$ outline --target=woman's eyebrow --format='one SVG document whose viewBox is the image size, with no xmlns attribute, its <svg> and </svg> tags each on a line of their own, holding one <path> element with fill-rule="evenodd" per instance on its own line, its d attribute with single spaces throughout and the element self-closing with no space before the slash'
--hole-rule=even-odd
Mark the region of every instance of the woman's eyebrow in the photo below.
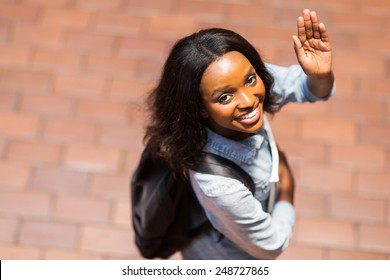
<svg viewBox="0 0 390 280">
<path fill-rule="evenodd" d="M 233 88 L 229 85 L 226 85 L 222 87 L 214 90 L 211 95 L 213 98 L 213 96 L 224 92 L 227 91 L 227 90 Z"/>
<path fill-rule="evenodd" d="M 247 80 L 250 76 L 254 74 L 253 72 L 255 72 L 254 67 L 253 69 L 253 65 L 249 70 L 249 72 L 248 70 L 245 76 L 245 80 Z"/>
<path fill-rule="evenodd" d="M 232 88 L 232 86 L 230 85 L 226 85 L 220 88 L 215 89 L 212 93 L 211 95 L 213 98 L 213 96 L 224 92 Z M 244 81 L 246 84 L 246 80 L 248 79 L 248 77 L 252 75 L 254 70 L 253 65 L 247 72 L 244 77 L 245 77 Z"/>
</svg>

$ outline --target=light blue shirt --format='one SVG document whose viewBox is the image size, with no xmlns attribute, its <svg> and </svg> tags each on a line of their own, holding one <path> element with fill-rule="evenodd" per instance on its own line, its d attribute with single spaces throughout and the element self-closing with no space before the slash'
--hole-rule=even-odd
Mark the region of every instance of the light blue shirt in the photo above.
<svg viewBox="0 0 390 280">
<path fill-rule="evenodd" d="M 293 205 L 286 201 L 281 201 L 276 203 L 271 214 L 265 211 L 270 189 L 269 181 L 272 169 L 272 159 L 268 136 L 264 127 L 254 135 L 242 141 L 236 141 L 226 138 L 208 130 L 208 141 L 204 149 L 205 151 L 219 155 L 233 161 L 244 169 L 252 178 L 256 187 L 255 196 L 238 180 L 221 176 L 190 171 L 190 178 L 194 191 L 205 211 L 208 218 L 216 230 L 211 230 L 194 239 L 191 244 L 182 251 L 183 259 L 273 259 L 280 255 L 286 248 L 292 235 L 295 219 L 295 211 Z M 280 97 L 280 107 L 289 102 L 314 102 L 320 99 L 311 93 L 307 87 L 306 76 L 299 65 L 295 65 L 288 67 L 283 67 L 272 65 L 266 65 L 274 78 L 273 92 Z M 324 100 L 328 99 L 335 92 L 335 85 L 330 94 Z M 221 232 L 225 237 L 220 239 Z"/>
</svg>

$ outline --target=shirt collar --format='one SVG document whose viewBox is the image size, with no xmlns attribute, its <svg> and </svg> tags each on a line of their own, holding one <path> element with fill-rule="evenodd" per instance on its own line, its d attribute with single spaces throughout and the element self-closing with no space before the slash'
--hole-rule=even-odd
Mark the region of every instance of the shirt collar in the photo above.
<svg viewBox="0 0 390 280">
<path fill-rule="evenodd" d="M 208 141 L 205 147 L 205 152 L 215 153 L 225 157 L 233 161 L 239 161 L 243 163 L 249 164 L 253 163 L 253 161 L 256 155 L 257 151 L 261 146 L 264 141 L 265 137 L 265 131 L 262 127 L 257 133 L 250 137 L 240 141 L 236 141 L 222 136 L 218 134 L 207 128 L 208 136 Z"/>
</svg>

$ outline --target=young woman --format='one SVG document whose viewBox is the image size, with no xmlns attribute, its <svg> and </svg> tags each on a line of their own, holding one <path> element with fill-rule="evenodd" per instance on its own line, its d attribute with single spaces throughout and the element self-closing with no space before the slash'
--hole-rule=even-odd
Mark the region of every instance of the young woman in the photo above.
<svg viewBox="0 0 390 280">
<path fill-rule="evenodd" d="M 316 13 L 306 9 L 297 22 L 298 35 L 293 37 L 294 47 L 299 64 L 286 68 L 264 63 L 255 48 L 241 36 L 229 30 L 215 28 L 203 30 L 182 39 L 175 44 L 166 61 L 159 84 L 151 93 L 149 100 L 152 118 L 145 135 L 146 144 L 155 156 L 163 158 L 176 170 L 189 176 L 195 193 L 214 228 L 194 239 L 192 243 L 182 251 L 183 259 L 272 259 L 277 257 L 288 245 L 293 229 L 295 218 L 293 203 L 294 189 L 291 184 L 283 184 L 279 187 L 277 200 L 271 213 L 266 212 L 266 205 L 269 195 L 274 153 L 271 152 L 270 131 L 264 113 L 274 113 L 288 102 L 299 102 L 325 100 L 334 92 L 334 80 L 331 65 L 331 47 L 325 25 L 319 22 Z M 252 178 L 256 186 L 255 196 L 240 182 L 230 178 L 193 171 L 203 151 L 216 154 L 233 161 L 242 167 Z"/>
</svg>

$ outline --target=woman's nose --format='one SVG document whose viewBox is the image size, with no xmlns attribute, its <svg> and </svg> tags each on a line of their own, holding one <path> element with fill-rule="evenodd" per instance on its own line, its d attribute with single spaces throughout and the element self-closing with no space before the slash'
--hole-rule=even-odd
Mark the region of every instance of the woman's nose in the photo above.
<svg viewBox="0 0 390 280">
<path fill-rule="evenodd" d="M 252 107 L 254 103 L 254 96 L 250 93 L 246 91 L 241 91 L 239 94 L 238 103 L 238 107 L 241 108 L 246 109 L 244 108 Z"/>
</svg>

